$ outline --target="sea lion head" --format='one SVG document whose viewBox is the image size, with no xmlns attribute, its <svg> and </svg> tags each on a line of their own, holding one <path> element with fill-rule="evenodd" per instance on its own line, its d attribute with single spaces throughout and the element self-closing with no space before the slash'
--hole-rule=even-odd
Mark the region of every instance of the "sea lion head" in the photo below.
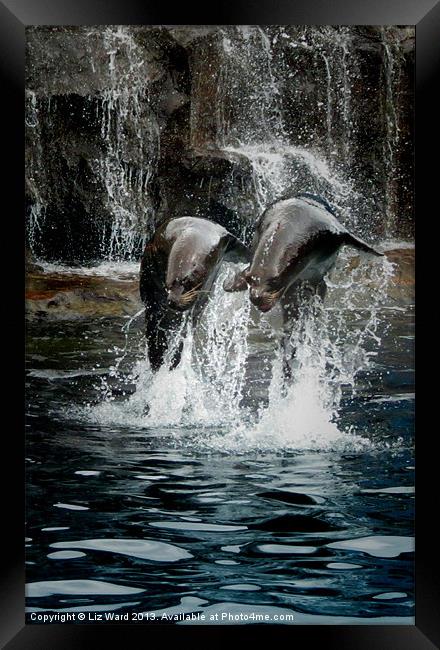
<svg viewBox="0 0 440 650">
<path fill-rule="evenodd" d="M 262 278 L 251 273 L 248 273 L 248 281 L 250 289 L 249 295 L 250 300 L 259 310 L 265 313 L 271 310 L 275 305 L 284 292 L 285 288 L 277 277 L 271 278 Z"/>
<path fill-rule="evenodd" d="M 184 311 L 188 310 L 193 306 L 200 294 L 204 292 L 204 287 L 210 276 L 216 261 L 216 251 L 204 252 L 196 249 L 190 242 L 183 246 L 173 246 L 169 260 L 166 279 L 166 287 L 168 305 L 173 309 L 177 311 Z"/>
<path fill-rule="evenodd" d="M 244 270 L 238 272 L 230 279 L 225 281 L 223 285 L 224 290 L 228 292 L 233 292 L 242 291 L 249 287 L 249 296 L 252 303 L 262 312 L 266 312 L 272 309 L 286 288 L 283 283 L 282 276 L 276 275 L 270 278 L 266 272 L 262 272 L 258 267 L 252 268 L 252 266 Z"/>
<path fill-rule="evenodd" d="M 224 290 L 229 292 L 242 291 L 249 287 L 249 296 L 252 303 L 262 312 L 268 312 L 273 308 L 288 286 L 288 272 L 292 259 L 288 248 L 284 240 L 284 235 L 279 227 L 264 233 L 255 250 L 251 264 L 248 268 L 235 274 L 232 279 L 225 281 L 223 286 Z"/>
</svg>

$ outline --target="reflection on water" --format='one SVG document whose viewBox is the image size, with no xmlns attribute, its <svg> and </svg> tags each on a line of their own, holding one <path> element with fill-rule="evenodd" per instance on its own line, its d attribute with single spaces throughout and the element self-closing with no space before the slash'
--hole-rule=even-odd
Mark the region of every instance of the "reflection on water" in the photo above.
<svg viewBox="0 0 440 650">
<path fill-rule="evenodd" d="M 414 501 L 413 416 L 413 311 L 378 303 L 374 312 L 358 307 L 350 311 L 335 300 L 317 316 L 329 339 L 314 345 L 317 317 L 306 322 L 300 348 L 309 361 L 299 359 L 297 388 L 280 395 L 274 347 L 251 322 L 255 315 L 233 294 L 234 307 L 226 310 L 234 336 L 212 326 L 220 321 L 212 316 L 200 341 L 187 339 L 188 358 L 177 371 L 153 379 L 143 356 L 142 319 L 135 320 L 128 331 L 122 331 L 125 320 L 110 319 L 46 324 L 34 322 L 28 326 L 27 427 L 27 611 L 75 611 L 179 613 L 294 615 L 290 623 L 409 623 L 413 614 L 413 505 Z M 310 390 L 322 407 L 321 420 L 311 417 Z M 235 366 L 221 356 L 227 341 Z M 194 360 L 200 353 L 206 357 L 198 366 Z M 323 360 L 318 351 L 331 352 Z"/>
</svg>

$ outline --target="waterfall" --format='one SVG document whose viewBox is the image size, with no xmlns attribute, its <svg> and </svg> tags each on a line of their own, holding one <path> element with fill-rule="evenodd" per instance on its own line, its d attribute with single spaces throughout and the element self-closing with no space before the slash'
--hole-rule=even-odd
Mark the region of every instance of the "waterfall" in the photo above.
<svg viewBox="0 0 440 650">
<path fill-rule="evenodd" d="M 79 84 L 70 95 L 63 92 L 46 94 L 40 89 L 26 88 L 27 166 L 27 188 L 30 199 L 28 210 L 27 235 L 29 247 L 35 256 L 45 258 L 48 232 L 54 227 L 47 223 L 43 233 L 46 215 L 50 211 L 56 227 L 78 202 L 96 223 L 90 225 L 92 231 L 99 230 L 92 258 L 111 261 L 137 259 L 149 230 L 154 222 L 156 203 L 153 187 L 160 155 L 159 129 L 151 104 L 149 89 L 150 81 L 143 48 L 137 43 L 131 27 L 120 27 L 88 28 L 85 37 L 95 60 L 90 56 L 92 87 L 90 93 Z M 85 189 L 76 180 L 82 164 L 89 170 L 85 176 Z M 68 247 L 77 246 L 81 257 L 80 232 L 76 239 L 71 235 Z M 77 218 L 74 212 L 67 219 L 67 233 Z M 54 250 L 49 257 L 60 260 L 58 251 Z M 50 83 L 60 85 L 59 78 L 55 77 Z"/>
<path fill-rule="evenodd" d="M 327 79 L 327 155 L 334 157 L 340 153 L 344 154 L 343 166 L 347 166 L 352 154 L 353 118 L 351 107 L 351 87 L 356 78 L 355 59 L 350 28 L 342 27 L 337 30 L 330 27 L 325 27 L 322 32 L 316 31 L 312 32 L 313 46 L 324 61 Z M 335 126 L 340 126 L 336 131 Z"/>
<path fill-rule="evenodd" d="M 404 107 L 411 93 L 408 66 L 412 50 L 403 48 L 404 28 L 369 28 L 345 26 L 221 26 L 208 29 L 153 26 L 111 26 L 72 28 L 38 28 L 29 31 L 30 49 L 26 95 L 27 164 L 27 239 L 34 256 L 53 261 L 76 260 L 87 262 L 137 260 L 146 237 L 160 219 L 184 211 L 208 216 L 213 203 L 224 206 L 246 232 L 269 203 L 304 190 L 321 194 L 336 208 L 342 220 L 360 235 L 371 239 L 398 238 L 406 220 L 411 222 L 411 172 L 406 170 L 411 153 L 410 111 Z"/>
<path fill-rule="evenodd" d="M 345 222 L 356 227 L 368 201 L 355 182 L 350 164 L 353 154 L 354 123 L 351 113 L 351 87 L 355 73 L 350 64 L 352 45 L 349 28 L 306 28 L 289 31 L 286 27 L 266 28 L 237 28 L 233 33 L 223 34 L 221 66 L 217 93 L 218 113 L 215 145 L 225 152 L 246 158 L 252 166 L 252 183 L 255 193 L 256 209 L 254 215 L 258 215 L 272 202 L 305 190 L 324 195 L 338 210 Z M 277 50 L 281 41 L 283 50 L 302 50 L 310 57 L 316 81 L 322 82 L 322 62 L 325 68 L 326 120 L 326 131 L 324 139 L 317 132 L 310 138 L 304 129 L 288 134 L 284 123 L 283 96 L 284 89 L 298 71 L 291 68 Z M 234 105 L 234 124 L 224 116 L 225 106 Z M 276 58 L 278 79 L 273 72 Z M 311 106 L 309 111 L 312 117 L 315 107 Z"/>
<path fill-rule="evenodd" d="M 45 219 L 45 202 L 42 196 L 40 184 L 35 176 L 39 170 L 43 168 L 43 155 L 42 144 L 43 140 L 41 134 L 42 125 L 40 118 L 41 112 L 36 94 L 33 90 L 26 89 L 25 99 L 26 103 L 25 123 L 27 128 L 27 134 L 31 133 L 34 142 L 34 146 L 28 148 L 30 155 L 27 161 L 27 183 L 32 189 L 34 200 L 29 208 L 27 226 L 27 241 L 32 254 L 36 254 L 38 238 L 41 234 Z"/>
<path fill-rule="evenodd" d="M 399 185 L 402 181 L 397 164 L 397 160 L 401 143 L 401 134 L 400 123 L 401 117 L 399 107 L 399 90 L 402 72 L 402 56 L 395 35 L 391 29 L 383 27 L 381 33 L 384 56 L 384 62 L 383 73 L 385 93 L 384 99 L 385 107 L 385 137 L 383 141 L 383 153 L 386 171 L 386 216 L 387 228 L 386 233 L 390 236 L 396 231 L 396 213 L 398 201 Z"/>
<path fill-rule="evenodd" d="M 270 38 L 262 27 L 235 26 L 221 29 L 219 33 L 220 51 L 220 60 L 215 102 L 216 110 L 216 145 L 221 148 L 236 143 L 251 144 L 255 142 L 276 141 L 283 137 L 282 117 L 279 102 L 279 84 L 273 69 L 273 56 Z"/>
<path fill-rule="evenodd" d="M 154 213 L 153 203 L 148 197 L 149 183 L 156 173 L 160 153 L 159 136 L 155 122 L 150 114 L 148 88 L 145 81 L 143 50 L 138 46 L 129 30 L 124 27 L 108 27 L 103 34 L 104 48 L 108 55 L 109 87 L 102 94 L 101 100 L 97 105 L 97 112 L 101 127 L 101 135 L 106 147 L 100 159 L 95 162 L 95 171 L 102 180 L 106 190 L 106 205 L 113 217 L 109 236 L 103 233 L 102 254 L 109 259 L 130 259 L 141 250 L 147 231 L 147 224 L 152 220 Z"/>
</svg>

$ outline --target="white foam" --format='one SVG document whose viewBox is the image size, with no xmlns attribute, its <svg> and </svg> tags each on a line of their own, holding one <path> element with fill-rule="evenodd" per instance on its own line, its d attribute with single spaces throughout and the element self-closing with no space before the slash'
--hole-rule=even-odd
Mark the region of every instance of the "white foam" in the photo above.
<svg viewBox="0 0 440 650">
<path fill-rule="evenodd" d="M 142 427 L 156 427 L 218 425 L 234 420 L 239 409 L 245 377 L 245 366 L 247 350 L 249 303 L 241 294 L 226 294 L 222 288 L 222 282 L 232 271 L 231 266 L 225 265 L 195 335 L 188 317 L 183 323 L 166 358 L 166 362 L 156 373 L 152 374 L 145 349 L 130 375 L 136 382 L 136 391 L 125 403 L 117 402 L 110 396 L 97 406 L 86 410 L 87 417 L 95 421 Z M 168 370 L 168 364 L 174 349 L 183 338 L 183 349 L 180 364 L 173 370 Z"/>
<path fill-rule="evenodd" d="M 362 264 L 343 275 L 346 288 L 338 293 L 338 281 L 331 290 L 329 303 L 324 306 L 318 297 L 302 310 L 289 342 L 296 351 L 291 383 L 285 384 L 282 371 L 282 360 L 276 341 L 279 332 L 272 328 L 272 340 L 267 338 L 268 351 L 272 345 L 272 372 L 268 393 L 268 402 L 252 412 L 243 406 L 243 394 L 247 379 L 247 361 L 249 354 L 249 335 L 255 325 L 260 331 L 259 322 L 252 323 L 249 300 L 246 293 L 225 293 L 221 284 L 233 271 L 232 264 L 223 266 L 197 329 L 193 331 L 188 317 L 175 337 L 174 346 L 183 338 L 183 350 L 180 365 L 169 371 L 166 362 L 157 373 L 152 373 L 143 346 L 128 378 L 119 373 L 119 359 L 109 374 L 114 380 L 136 384 L 136 391 L 123 401 L 113 396 L 106 378 L 102 378 L 103 399 L 99 404 L 76 409 L 75 416 L 102 424 L 149 430 L 149 434 L 165 438 L 174 446 L 194 447 L 198 450 L 239 453 L 254 451 L 292 450 L 363 451 L 375 447 L 371 441 L 351 430 L 345 430 L 339 421 L 342 386 L 348 391 L 355 390 L 357 372 L 369 368 L 374 351 L 367 354 L 364 343 L 371 342 L 377 348 L 381 342 L 377 332 L 379 321 L 379 310 L 385 299 L 387 282 L 392 275 L 393 265 L 382 258 L 368 263 L 368 277 L 375 281 L 374 292 L 362 282 Z M 357 318 L 357 304 L 360 294 L 364 301 L 362 319 L 349 327 L 347 313 Z"/>
<path fill-rule="evenodd" d="M 106 260 L 92 266 L 76 266 L 60 263 L 54 263 L 42 261 L 37 261 L 45 273 L 56 273 L 68 275 L 93 276 L 107 277 L 121 280 L 138 279 L 140 263 L 135 261 L 108 261 Z"/>
<path fill-rule="evenodd" d="M 410 250 L 415 250 L 415 245 L 413 241 L 404 240 L 396 239 L 389 239 L 384 241 L 380 245 L 380 250 L 384 252 L 391 250 L 404 250 L 402 249 Z"/>
</svg>

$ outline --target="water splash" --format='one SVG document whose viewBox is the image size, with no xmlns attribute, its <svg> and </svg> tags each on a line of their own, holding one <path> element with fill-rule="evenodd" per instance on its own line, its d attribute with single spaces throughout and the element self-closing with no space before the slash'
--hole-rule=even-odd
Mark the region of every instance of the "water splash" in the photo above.
<svg viewBox="0 0 440 650">
<path fill-rule="evenodd" d="M 106 260 L 93 265 L 72 265 L 60 263 L 55 263 L 43 261 L 39 261 L 42 271 L 49 274 L 57 273 L 65 275 L 94 276 L 99 276 L 119 280 L 133 281 L 134 280 L 138 281 L 139 273 L 140 263 L 136 261 L 112 261 Z"/>
<path fill-rule="evenodd" d="M 282 358 L 277 341 L 281 333 L 272 325 L 266 340 L 270 348 L 271 370 L 267 377 L 261 377 L 260 388 L 269 381 L 266 399 L 260 400 L 259 408 L 250 408 L 243 394 L 248 380 L 254 326 L 261 335 L 263 317 L 252 312 L 246 295 L 224 293 L 221 282 L 233 271 L 231 265 L 224 265 L 199 325 L 194 331 L 187 316 L 175 338 L 175 345 L 184 340 L 181 363 L 173 370 L 169 371 L 166 364 L 156 373 L 152 374 L 144 352 L 129 374 L 124 376 L 117 363 L 110 373 L 121 383 L 134 383 L 137 390 L 125 400 L 115 398 L 105 378 L 101 378 L 104 398 L 98 405 L 82 408 L 80 416 L 96 422 L 146 429 L 153 435 L 162 435 L 173 445 L 224 452 L 242 453 L 275 450 L 342 450 L 360 451 L 372 448 L 373 442 L 340 423 L 341 397 L 355 394 L 357 373 L 370 369 L 381 340 L 378 334 L 381 307 L 386 299 L 386 289 L 393 272 L 393 265 L 386 260 L 365 261 L 347 272 L 356 256 L 344 253 L 329 282 L 329 294 L 325 304 L 317 297 L 301 309 L 299 320 L 291 334 L 290 344 L 296 349 L 292 384 L 286 384 L 282 372 Z M 346 281 L 342 286 L 337 277 L 344 277 Z M 170 360 L 173 349 L 167 353 Z"/>
<path fill-rule="evenodd" d="M 232 155 L 243 156 L 250 162 L 253 172 L 252 176 L 259 215 L 267 206 L 285 196 L 293 196 L 306 188 L 310 191 L 326 196 L 331 196 L 336 207 L 343 209 L 354 194 L 353 188 L 333 170 L 327 160 L 317 152 L 311 149 L 279 143 L 275 146 L 264 145 L 225 147 L 224 151 Z"/>
<path fill-rule="evenodd" d="M 272 367 L 272 376 L 268 391 L 268 405 L 261 408 L 256 423 L 243 422 L 225 434 L 211 437 L 208 444 L 217 450 L 240 452 L 252 450 L 266 451 L 275 449 L 314 450 L 362 451 L 374 448 L 374 442 L 341 423 L 340 413 L 343 394 L 352 398 L 356 395 L 356 379 L 359 372 L 371 368 L 381 340 L 377 333 L 380 325 L 380 310 L 386 301 L 387 287 L 393 273 L 393 265 L 385 259 L 377 263 L 361 264 L 348 273 L 348 282 L 343 286 L 337 283 L 337 276 L 347 277 L 347 267 L 356 256 L 345 253 L 337 266 L 336 277 L 327 280 L 330 289 L 325 306 L 318 296 L 302 308 L 289 342 L 295 353 L 291 383 L 286 384 L 282 371 L 283 361 L 281 351 L 277 349 Z M 372 343 L 374 349 L 367 351 Z"/>
<path fill-rule="evenodd" d="M 264 27 L 224 29 L 218 53 L 220 71 L 217 81 L 216 119 L 213 131 L 207 137 L 222 151 L 246 158 L 252 167 L 250 193 L 254 192 L 252 218 L 256 217 L 275 200 L 304 190 L 321 194 L 338 209 L 345 223 L 350 224 L 361 237 L 384 231 L 388 234 L 395 231 L 393 223 L 396 219 L 398 188 L 394 177 L 398 166 L 397 155 L 397 107 L 400 101 L 397 95 L 402 54 L 398 39 L 392 30 L 383 32 L 384 52 L 383 76 L 384 114 L 380 117 L 386 124 L 382 141 L 388 186 L 371 193 L 371 175 L 362 178 L 360 163 L 363 127 L 356 88 L 364 82 L 353 29 L 349 27 Z M 285 123 L 289 102 L 299 105 L 296 110 L 318 115 L 312 128 L 308 120 L 297 118 L 294 128 Z M 306 106 L 300 89 L 307 79 L 317 89 L 309 96 L 313 104 Z M 297 79 L 298 68 L 305 65 L 311 70 Z M 199 132 L 201 116 L 193 119 L 193 131 Z M 380 209 L 387 204 L 385 229 Z"/>
<path fill-rule="evenodd" d="M 289 31 L 284 27 L 260 28 L 240 28 L 237 32 L 224 34 L 221 56 L 222 64 L 217 91 L 218 95 L 215 145 L 240 163 L 240 158 L 245 158 L 251 169 L 251 191 L 255 206 L 253 217 L 258 217 L 273 201 L 305 191 L 322 195 L 339 211 L 345 223 L 358 230 L 365 213 L 370 212 L 367 199 L 360 189 L 353 165 L 353 143 L 357 138 L 352 108 L 352 88 L 357 72 L 350 55 L 353 48 L 350 28 L 303 28 Z M 291 85 L 290 75 L 295 73 L 295 67 L 280 58 L 278 41 L 283 41 L 283 49 L 296 48 L 313 54 L 311 61 L 316 79 L 320 78 L 323 66 L 327 76 L 326 136 L 324 140 L 316 132 L 311 140 L 303 128 L 289 135 L 283 123 L 283 96 L 285 84 Z M 233 118 L 224 119 L 225 107 L 234 102 Z M 277 55 L 275 76 L 273 70 L 276 51 Z"/>
<path fill-rule="evenodd" d="M 119 403 L 113 396 L 111 387 L 104 378 L 100 389 L 104 398 L 98 406 L 88 407 L 85 412 L 93 420 L 143 427 L 195 426 L 206 425 L 210 426 L 221 425 L 233 420 L 239 412 L 245 380 L 247 348 L 248 324 L 250 304 L 237 294 L 226 294 L 222 288 L 223 281 L 233 273 L 233 265 L 225 265 L 218 279 L 196 330 L 192 327 L 191 316 L 187 315 L 174 337 L 173 342 L 165 357 L 164 364 L 156 373 L 152 373 L 144 346 L 140 353 L 141 357 L 127 377 L 119 371 L 127 346 L 111 370 L 110 377 L 126 384 L 135 382 L 137 391 L 127 400 Z M 167 370 L 175 350 L 183 340 L 183 347 L 180 364 L 173 370 Z"/>
</svg>

